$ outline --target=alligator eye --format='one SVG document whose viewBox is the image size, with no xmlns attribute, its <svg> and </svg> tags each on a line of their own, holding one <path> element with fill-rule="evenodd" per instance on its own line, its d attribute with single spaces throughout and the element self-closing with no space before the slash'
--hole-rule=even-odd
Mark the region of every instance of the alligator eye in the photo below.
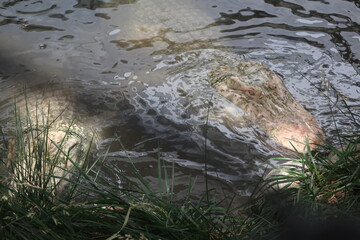
<svg viewBox="0 0 360 240">
<path fill-rule="evenodd" d="M 255 91 L 253 90 L 248 90 L 249 95 L 254 96 L 255 96 Z"/>
</svg>

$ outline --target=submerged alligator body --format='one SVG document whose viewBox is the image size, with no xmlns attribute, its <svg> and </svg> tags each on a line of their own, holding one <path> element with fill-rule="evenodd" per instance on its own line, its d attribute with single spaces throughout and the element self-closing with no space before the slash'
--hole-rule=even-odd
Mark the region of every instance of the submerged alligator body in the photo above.
<svg viewBox="0 0 360 240">
<path fill-rule="evenodd" d="M 6 167 L 13 173 L 12 180 L 14 186 L 19 185 L 26 185 L 37 188 L 48 189 L 54 189 L 56 194 L 61 194 L 72 175 L 77 169 L 82 167 L 86 159 L 86 154 L 90 147 L 91 141 L 84 133 L 84 129 L 73 124 L 65 124 L 62 126 L 58 126 L 54 128 L 49 128 L 49 126 L 33 126 L 32 129 L 27 129 L 17 135 L 18 139 L 23 139 L 23 142 L 16 142 L 15 139 L 10 139 L 8 147 L 8 155 L 6 163 Z M 41 181 L 40 178 L 47 179 L 49 181 Z"/>
<path fill-rule="evenodd" d="M 84 165 L 95 134 L 93 128 L 80 119 L 75 113 L 85 115 L 87 111 L 81 110 L 85 107 L 71 98 L 69 92 L 64 93 L 65 89 L 58 87 L 57 90 L 43 86 L 38 86 L 39 89 L 35 88 L 29 88 L 23 93 L 25 97 L 19 97 L 16 101 L 16 110 L 14 116 L 17 121 L 13 127 L 16 130 L 14 138 L 10 138 L 8 142 L 7 160 L 4 165 L 0 165 L 0 172 L 6 172 L 14 186 L 30 186 L 34 188 L 45 189 L 56 189 L 56 194 L 61 194 L 67 184 L 73 173 Z"/>
<path fill-rule="evenodd" d="M 236 68 L 224 65 L 212 71 L 208 79 L 212 86 L 222 95 L 244 111 L 253 124 L 260 126 L 266 133 L 281 145 L 290 149 L 296 148 L 300 150 L 304 146 L 305 138 L 309 137 L 313 149 L 319 141 L 316 135 L 323 136 L 314 117 L 299 104 L 288 91 L 279 77 L 260 63 L 250 62 L 239 62 Z M 129 14 L 129 24 L 125 24 L 121 30 L 120 39 L 112 41 L 128 51 L 151 46 L 154 51 L 159 44 L 163 51 L 166 44 L 165 49 L 172 53 L 177 52 L 183 52 L 195 49 L 213 49 L 212 40 L 222 35 L 213 19 L 205 15 L 195 7 L 185 4 L 190 1 L 160 0 L 143 0 L 133 5 Z M 28 108 L 33 110 L 34 120 L 38 116 L 47 116 L 51 124 L 44 129 L 51 127 L 48 137 L 43 135 L 43 139 L 35 138 L 35 142 L 28 143 L 30 151 L 24 153 L 31 155 L 31 151 L 36 151 L 39 141 L 49 141 L 43 146 L 49 149 L 49 159 L 60 158 L 59 164 L 54 174 L 60 177 L 66 176 L 73 166 L 73 162 L 82 164 L 80 156 L 91 144 L 92 130 L 88 127 L 87 114 L 81 114 L 82 107 L 75 100 L 69 109 L 65 107 L 69 101 L 67 92 L 55 97 L 51 96 L 39 107 L 45 111 L 38 111 L 39 105 L 29 99 L 23 102 L 34 104 Z M 30 158 L 29 164 L 34 167 L 36 159 Z M 80 127 L 73 128 L 70 135 L 68 130 L 73 124 Z M 53 185 L 62 186 L 62 183 L 54 182 Z M 45 102 L 50 102 L 49 107 Z"/>
<path fill-rule="evenodd" d="M 287 89 L 280 77 L 263 65 L 254 61 L 242 62 L 235 67 L 230 67 L 224 63 L 210 74 L 208 79 L 212 86 L 222 95 L 244 111 L 250 121 L 261 128 L 279 144 L 291 150 L 302 150 L 307 137 L 313 149 L 319 144 L 323 135 L 314 117 L 302 106 L 298 103 Z M 212 26 L 213 19 L 197 9 L 188 1 L 146 0 L 134 5 L 134 11 L 131 24 L 133 36 L 137 43 L 142 43 L 136 38 L 152 39 L 168 45 L 173 49 L 176 42 L 187 43 L 178 45 L 183 52 L 187 50 L 186 45 L 191 45 L 195 42 L 201 42 L 205 39 L 216 39 L 219 35 L 219 29 Z M 209 40 L 203 48 L 213 48 Z M 135 41 L 127 41 L 130 43 Z"/>
<path fill-rule="evenodd" d="M 250 61 L 246 62 L 240 61 L 235 68 L 224 66 L 218 68 L 209 74 L 209 81 L 211 85 L 219 93 L 244 111 L 248 119 L 254 124 L 260 127 L 272 138 L 279 144 L 291 150 L 302 151 L 308 138 L 311 149 L 316 148 L 323 138 L 323 134 L 316 120 L 302 105 L 298 103 L 287 89 L 280 77 L 265 66 L 258 62 Z"/>
</svg>

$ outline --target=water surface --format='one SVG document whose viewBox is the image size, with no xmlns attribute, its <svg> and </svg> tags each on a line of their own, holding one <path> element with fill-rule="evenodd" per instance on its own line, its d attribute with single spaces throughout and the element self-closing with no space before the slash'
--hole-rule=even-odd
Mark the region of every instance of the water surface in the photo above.
<svg viewBox="0 0 360 240">
<path fill-rule="evenodd" d="M 272 0 L 112 0 L 107 1 L 93 0 L 64 1 L 10 0 L 0 4 L 0 124 L 9 137 L 14 127 L 13 106 L 15 98 L 24 105 L 24 87 L 30 103 L 37 99 L 51 103 L 53 108 L 61 109 L 68 105 L 65 119 L 74 119 L 84 126 L 99 131 L 98 149 L 105 149 L 117 134 L 143 175 L 153 179 L 156 175 L 158 154 L 171 165 L 174 161 L 178 191 L 183 191 L 188 183 L 188 176 L 203 176 L 205 158 L 212 186 L 217 185 L 245 193 L 261 173 L 269 158 L 287 153 L 266 136 L 261 129 L 244 123 L 243 112 L 216 93 L 207 82 L 207 74 L 219 64 L 230 64 L 237 61 L 250 59 L 262 62 L 283 77 L 285 85 L 298 101 L 315 116 L 330 141 L 337 143 L 337 134 L 352 134 L 359 129 L 349 115 L 344 100 L 354 113 L 359 113 L 360 91 L 360 18 L 360 7 L 358 1 Z M 124 151 L 119 144 L 113 144 L 108 159 L 114 167 L 122 169 L 127 159 Z M 199 177 L 200 190 L 205 179 Z"/>
</svg>

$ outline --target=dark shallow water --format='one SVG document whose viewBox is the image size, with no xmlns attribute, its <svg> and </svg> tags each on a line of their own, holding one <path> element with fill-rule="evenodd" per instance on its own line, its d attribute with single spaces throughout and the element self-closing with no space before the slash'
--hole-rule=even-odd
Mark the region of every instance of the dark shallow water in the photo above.
<svg viewBox="0 0 360 240">
<path fill-rule="evenodd" d="M 159 151 L 170 166 L 175 160 L 177 191 L 185 191 L 189 176 L 203 176 L 204 158 L 208 160 L 208 172 L 212 178 L 211 184 L 246 192 L 250 185 L 263 170 L 268 158 L 288 152 L 278 147 L 255 126 L 249 128 L 244 125 L 241 111 L 214 92 L 206 81 L 207 75 L 216 64 L 245 59 L 260 61 L 282 76 L 289 91 L 316 117 L 329 140 L 336 143 L 338 134 L 350 134 L 359 129 L 348 116 L 343 98 L 354 113 L 359 113 L 360 93 L 360 7 L 358 1 L 332 0 L 327 1 L 237 0 L 124 0 L 98 1 L 94 0 L 62 1 L 15 0 L 0 2 L 0 123 L 7 135 L 11 135 L 13 127 L 13 110 L 14 96 L 22 103 L 24 85 L 29 99 L 44 99 L 57 109 L 69 104 L 69 110 L 65 119 L 75 119 L 84 126 L 99 131 L 97 147 L 104 150 L 115 134 L 120 135 L 123 143 L 144 176 L 155 177 Z M 123 149 L 117 144 L 113 144 L 108 161 L 120 170 L 127 159 Z M 199 190 L 204 179 L 199 177 Z M 205 136 L 208 140 L 205 148 Z"/>
</svg>

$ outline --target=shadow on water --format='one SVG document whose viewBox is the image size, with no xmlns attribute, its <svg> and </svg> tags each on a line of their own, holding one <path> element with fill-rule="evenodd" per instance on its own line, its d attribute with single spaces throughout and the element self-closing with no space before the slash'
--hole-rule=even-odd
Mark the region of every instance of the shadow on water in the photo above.
<svg viewBox="0 0 360 240">
<path fill-rule="evenodd" d="M 95 9 L 102 8 L 116 8 L 120 6 L 118 5 L 129 4 L 133 4 L 139 1 L 137 0 L 115 0 L 109 1 L 91 0 L 78 0 L 76 5 L 73 6 L 76 8 L 85 8 L 93 10 Z"/>
</svg>

